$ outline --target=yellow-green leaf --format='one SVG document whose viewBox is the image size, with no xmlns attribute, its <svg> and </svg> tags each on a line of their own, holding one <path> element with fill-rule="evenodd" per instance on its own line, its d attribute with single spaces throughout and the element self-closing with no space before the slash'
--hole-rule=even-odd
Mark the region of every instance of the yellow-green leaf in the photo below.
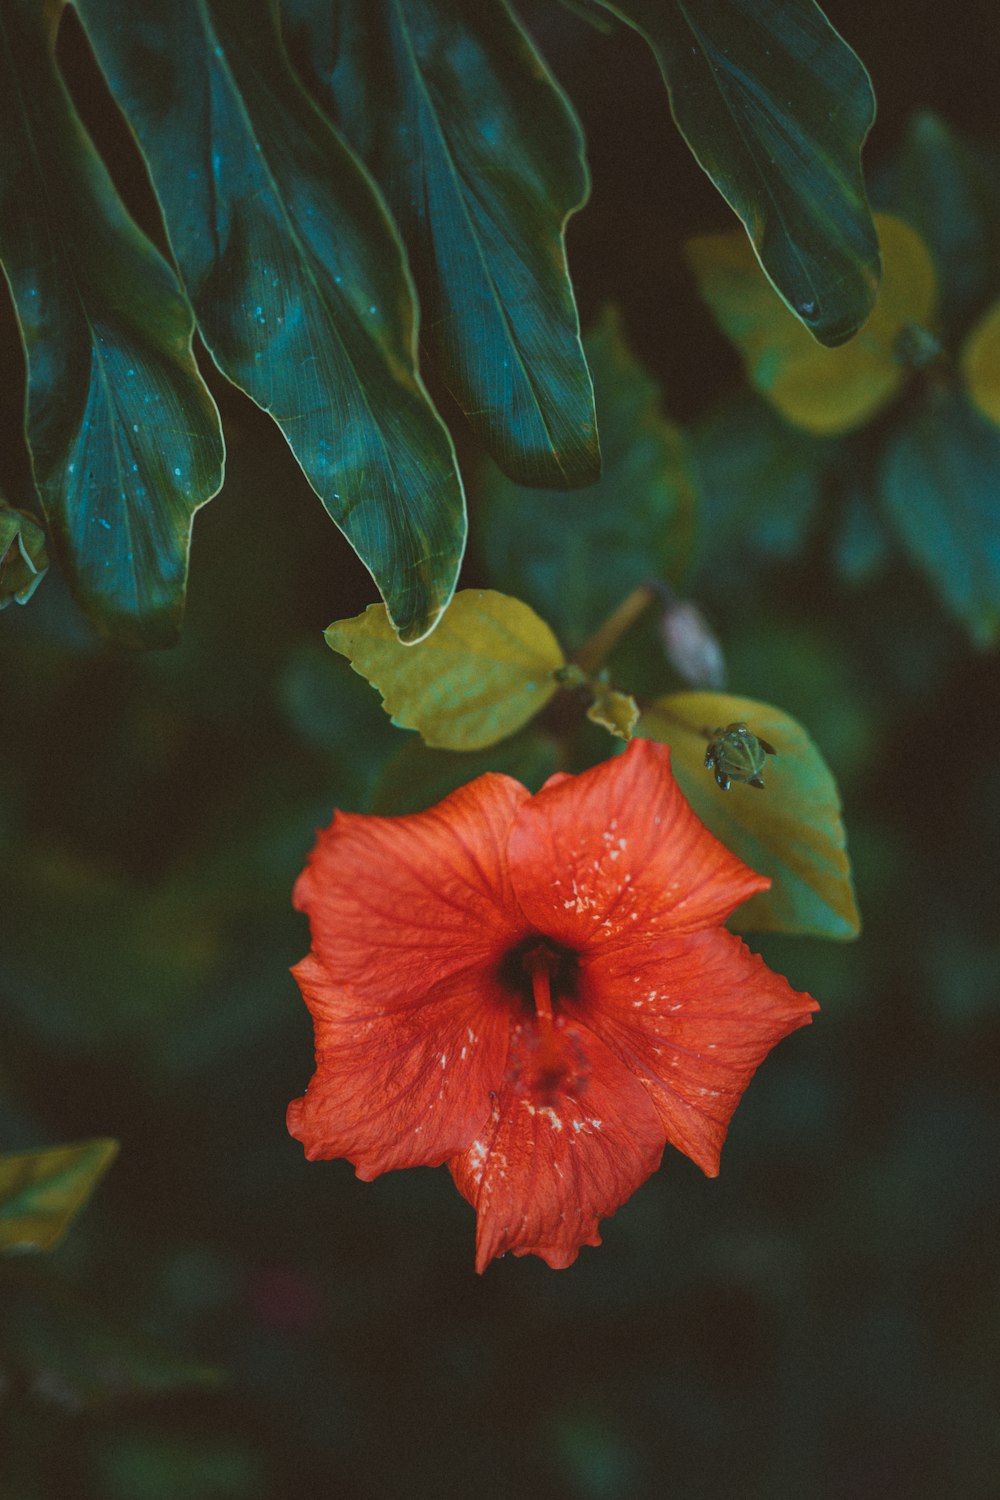
<svg viewBox="0 0 1000 1500">
<path fill-rule="evenodd" d="M 329 647 L 349 658 L 352 667 L 380 692 L 387 712 L 399 727 L 417 729 L 429 746 L 460 750 L 482 749 L 511 735 L 544 707 L 558 688 L 552 674 L 565 663 L 563 653 L 550 627 L 524 602 L 492 590 L 464 590 L 455 596 L 432 635 L 412 647 L 399 643 L 382 605 L 372 605 L 358 617 L 333 623 L 324 634 Z"/>
<path fill-rule="evenodd" d="M 0 1251 L 51 1249 L 58 1243 L 119 1151 L 118 1142 L 110 1139 L 96 1139 L 69 1145 L 0 1156 Z"/>
<path fill-rule="evenodd" d="M 970 397 L 982 414 L 995 424 L 1000 425 L 1000 299 L 991 307 L 971 332 L 963 348 L 961 364 Z"/>
<path fill-rule="evenodd" d="M 904 221 L 886 214 L 876 215 L 884 265 L 883 278 L 871 318 L 851 341 L 836 348 L 821 347 L 771 289 L 744 235 L 737 233 L 699 237 L 687 243 L 686 252 L 701 291 L 721 329 L 740 350 L 750 383 L 789 421 L 811 432 L 829 435 L 846 432 L 864 424 L 894 398 L 906 377 L 905 365 L 897 358 L 897 339 L 910 326 L 923 327 L 933 318 L 936 296 L 935 271 L 928 249 L 919 235 Z"/>
<path fill-rule="evenodd" d="M 860 926 L 846 851 L 839 797 L 833 776 L 803 727 L 782 711 L 766 703 L 725 694 L 694 692 L 662 697 L 643 711 L 638 732 L 673 747 L 672 765 L 679 785 L 696 813 L 717 837 L 755 871 L 772 879 L 771 889 L 751 899 L 734 914 L 730 924 L 738 931 L 777 931 L 845 939 L 855 937 Z M 772 746 L 777 756 L 767 759 L 764 790 L 735 782 L 727 793 L 721 790 L 704 762 L 708 741 L 717 727 L 740 721 Z"/>
</svg>

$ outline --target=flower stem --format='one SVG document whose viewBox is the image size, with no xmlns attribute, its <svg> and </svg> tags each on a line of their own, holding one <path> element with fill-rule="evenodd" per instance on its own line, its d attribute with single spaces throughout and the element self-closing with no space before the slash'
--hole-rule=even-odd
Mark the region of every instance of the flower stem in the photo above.
<svg viewBox="0 0 1000 1500">
<path fill-rule="evenodd" d="M 650 583 L 643 583 L 633 590 L 574 655 L 573 660 L 585 673 L 591 674 L 597 671 L 620 640 L 657 596 L 657 591 Z"/>
</svg>

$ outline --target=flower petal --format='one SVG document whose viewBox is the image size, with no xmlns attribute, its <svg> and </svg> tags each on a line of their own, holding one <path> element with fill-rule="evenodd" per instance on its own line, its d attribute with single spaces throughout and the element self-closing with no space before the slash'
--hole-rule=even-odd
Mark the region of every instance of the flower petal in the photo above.
<svg viewBox="0 0 1000 1500">
<path fill-rule="evenodd" d="M 337 813 L 331 826 L 320 833 L 308 865 L 295 886 L 293 903 L 310 916 L 313 948 L 331 981 L 348 986 L 359 997 L 386 1005 L 418 999 L 443 978 L 490 963 L 524 932 L 525 922 L 512 891 L 507 869 L 506 844 L 517 810 L 529 797 L 525 788 L 509 777 L 490 774 L 477 778 L 423 813 L 394 818 Z"/>
<path fill-rule="evenodd" d="M 553 779 L 519 809 L 508 846 L 512 885 L 527 917 L 540 931 L 573 949 L 596 943 L 633 942 L 639 933 L 692 931 L 721 923 L 736 906 L 771 883 L 750 870 L 707 830 L 684 799 L 670 770 L 668 747 L 646 740 L 633 740 L 625 753 L 572 778 Z"/>
<path fill-rule="evenodd" d="M 596 951 L 580 960 L 578 1005 L 585 1022 L 644 1084 L 657 1108 L 669 1140 L 712 1177 L 718 1173 L 719 1158 L 729 1121 L 755 1070 L 772 1047 L 788 1033 L 808 1023 L 819 1005 L 809 996 L 794 991 L 783 977 L 774 973 L 734 935 L 722 928 L 656 939 L 629 947 Z"/>
<path fill-rule="evenodd" d="M 473 983 L 465 975 L 443 980 L 413 1005 L 378 1006 L 330 979 L 322 960 L 310 954 L 294 971 L 315 1023 L 317 1068 L 305 1096 L 292 1102 L 288 1110 L 288 1131 L 304 1144 L 308 1160 L 346 1157 L 354 1162 L 358 1176 L 367 1181 L 387 1170 L 419 1165 L 439 1165 L 466 1147 L 488 1119 L 492 1100 L 504 1074 L 509 1024 L 509 1001 L 489 972 Z"/>
<path fill-rule="evenodd" d="M 537 1032 L 534 1022 L 512 1026 L 507 1078 L 495 1102 L 491 1119 L 466 1151 L 449 1164 L 457 1186 L 478 1212 L 476 1269 L 482 1273 L 490 1260 L 507 1252 L 538 1255 L 556 1270 L 572 1264 L 581 1246 L 601 1244 L 597 1222 L 613 1213 L 659 1165 L 664 1144 L 664 1129 L 646 1090 L 594 1035 L 562 1017 L 557 1035 L 564 1062 L 559 1082 L 541 1086 L 536 1058 Z"/>
</svg>

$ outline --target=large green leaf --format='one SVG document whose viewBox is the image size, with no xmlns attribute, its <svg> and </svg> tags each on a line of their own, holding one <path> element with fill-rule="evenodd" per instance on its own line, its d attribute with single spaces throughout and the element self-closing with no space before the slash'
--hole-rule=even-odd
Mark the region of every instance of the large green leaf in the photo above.
<svg viewBox="0 0 1000 1500">
<path fill-rule="evenodd" d="M 239 0 L 151 0 L 124 13 L 119 0 L 80 0 L 78 5 L 107 78 L 140 140 L 164 213 L 170 240 L 208 346 L 223 372 L 274 417 L 331 516 L 371 570 L 400 636 L 414 641 L 430 630 L 453 590 L 465 538 L 464 502 L 449 436 L 426 396 L 416 369 L 415 305 L 401 247 L 373 182 L 301 88 L 285 56 L 272 6 L 245 7 Z"/>
<path fill-rule="evenodd" d="M 48 1250 L 58 1243 L 118 1152 L 118 1142 L 107 1139 L 96 1139 L 71 1145 L 0 1156 L 0 1251 L 32 1249 Z"/>
<path fill-rule="evenodd" d="M 594 377 L 604 456 L 603 476 L 597 484 L 575 495 L 524 490 L 493 470 L 487 478 L 482 503 L 477 512 L 477 542 L 492 579 L 542 609 L 568 644 L 578 647 L 635 586 L 657 575 L 680 587 L 690 561 L 695 526 L 696 490 L 686 442 L 680 430 L 661 416 L 659 390 L 634 359 L 623 339 L 618 315 L 609 309 L 584 342 Z"/>
<path fill-rule="evenodd" d="M 879 276 L 879 250 L 864 191 L 859 153 L 874 119 L 875 101 L 867 71 L 813 0 L 599 0 L 646 37 L 666 81 L 675 121 L 699 162 L 743 222 L 766 273 L 789 306 L 823 344 L 836 345 L 848 339 L 865 322 L 873 304 Z"/>
<path fill-rule="evenodd" d="M 428 746 L 459 750 L 479 750 L 511 735 L 543 708 L 559 687 L 552 674 L 564 664 L 564 656 L 549 626 L 522 601 L 493 591 L 467 590 L 457 593 L 434 633 L 415 648 L 406 649 L 395 639 L 383 606 L 372 605 L 358 617 L 333 623 L 324 634 L 329 646 L 349 658 L 353 668 L 379 690 L 387 711 L 399 727 L 417 729 Z"/>
<path fill-rule="evenodd" d="M 893 435 L 883 455 L 881 482 L 883 501 L 899 535 L 918 565 L 925 571 L 944 603 L 964 621 L 973 639 L 982 647 L 996 642 L 1000 626 L 1000 430 L 970 404 L 960 391 L 934 386 Z"/>
<path fill-rule="evenodd" d="M 923 329 L 933 316 L 936 294 L 935 272 L 929 253 L 918 233 L 900 219 L 880 213 L 876 220 L 886 268 L 871 317 L 856 339 L 836 349 L 819 346 L 801 324 L 773 294 L 744 237 L 738 233 L 697 237 L 685 247 L 701 291 L 723 331 L 740 350 L 750 382 L 788 421 L 810 432 L 830 435 L 845 432 L 864 424 L 895 397 L 909 373 L 899 355 L 901 338 L 912 328 Z"/>
<path fill-rule="evenodd" d="M 568 101 L 504 1 L 472 6 L 465 0 L 337 0 L 284 0 L 282 11 L 290 44 L 315 95 L 379 181 L 407 246 L 424 313 L 423 342 L 449 390 L 500 467 L 519 483 L 565 487 L 595 481 L 600 468 L 591 386 L 580 344 L 578 319 L 566 265 L 564 225 L 589 192 L 582 132 Z"/>
<path fill-rule="evenodd" d="M 638 733 L 671 745 L 673 770 L 686 799 L 709 829 L 750 867 L 773 880 L 770 890 L 752 898 L 734 914 L 730 924 L 738 931 L 776 931 L 845 939 L 855 937 L 860 924 L 852 886 L 836 784 L 822 757 L 802 726 L 781 710 L 755 700 L 720 694 L 695 692 L 662 697 L 643 711 Z M 708 741 L 717 728 L 742 721 L 774 748 L 777 757 L 767 759 L 764 790 L 737 783 L 724 793 L 704 764 Z"/>
<path fill-rule="evenodd" d="M 10 0 L 0 15 L 0 252 L 24 340 L 27 368 L 26 427 L 36 481 L 58 551 L 79 601 L 97 626 L 125 644 L 164 645 L 175 639 L 182 615 L 193 514 L 221 485 L 223 449 L 216 410 L 192 359 L 192 315 L 170 267 L 129 218 L 71 103 L 57 70 L 53 48 L 58 6 L 33 0 Z"/>
</svg>

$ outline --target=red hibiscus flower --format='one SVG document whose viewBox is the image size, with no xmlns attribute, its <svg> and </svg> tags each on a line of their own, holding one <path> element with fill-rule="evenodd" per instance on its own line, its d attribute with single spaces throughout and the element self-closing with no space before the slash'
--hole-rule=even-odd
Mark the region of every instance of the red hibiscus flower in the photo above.
<svg viewBox="0 0 1000 1500">
<path fill-rule="evenodd" d="M 290 1104 L 287 1123 L 310 1159 L 348 1157 L 364 1181 L 393 1168 L 448 1163 L 457 1186 L 478 1212 L 477 1270 L 505 1252 L 538 1255 L 556 1269 L 573 1263 L 582 1244 L 599 1245 L 598 1228 L 658 1166 L 667 1140 L 714 1176 L 730 1117 L 757 1066 L 777 1040 L 809 1021 L 817 1003 L 794 990 L 720 924 L 738 904 L 770 884 L 731 854 L 697 819 L 672 778 L 667 747 L 638 739 L 621 755 L 577 776 L 556 775 L 534 796 L 506 775 L 483 775 L 422 814 L 392 818 L 337 813 L 295 886 L 294 903 L 311 917 L 312 952 L 293 970 L 314 1018 L 317 1068 L 306 1095 Z"/>
</svg>

